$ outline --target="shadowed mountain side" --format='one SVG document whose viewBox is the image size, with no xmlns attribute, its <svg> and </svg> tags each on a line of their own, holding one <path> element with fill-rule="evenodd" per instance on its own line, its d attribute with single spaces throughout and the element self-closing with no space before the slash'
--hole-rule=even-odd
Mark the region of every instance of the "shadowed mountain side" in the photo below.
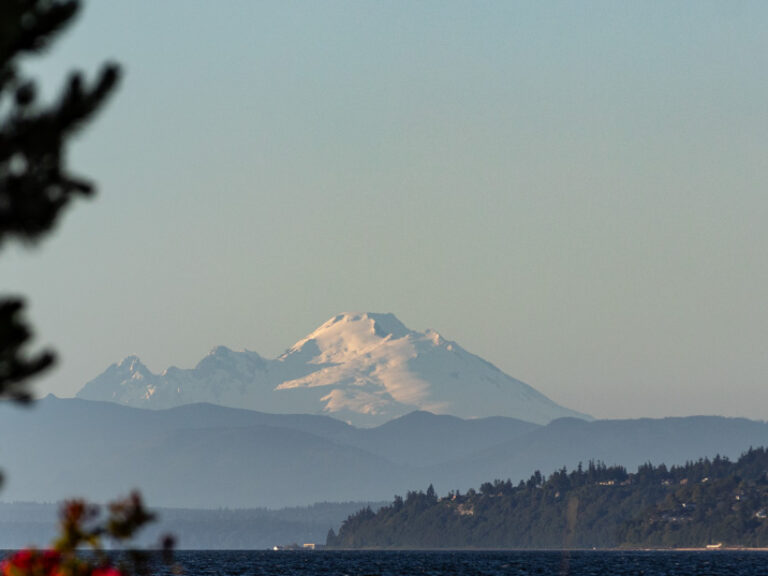
<svg viewBox="0 0 768 576">
<path fill-rule="evenodd" d="M 346 434 L 338 439 L 386 458 L 395 463 L 419 468 L 467 456 L 508 441 L 537 429 L 540 425 L 511 418 L 495 417 L 472 420 L 463 420 L 454 416 L 432 414 L 428 412 L 416 411 L 372 429 L 352 429 L 354 433 L 347 429 Z"/>
<path fill-rule="evenodd" d="M 112 434 L 124 433 L 129 436 L 154 433 L 159 430 L 185 429 L 199 427 L 243 427 L 259 425 L 300 430 L 329 437 L 340 436 L 355 428 L 330 416 L 309 414 L 274 414 L 202 403 L 185 405 L 164 410 L 149 410 L 130 407 L 106 401 L 93 401 L 69 398 L 61 398 L 50 395 L 29 406 L 20 407 L 6 403 L 0 403 L 0 430 L 11 429 L 17 426 L 29 426 L 31 420 L 37 426 L 65 433 L 70 429 L 86 429 L 92 433 L 94 429 L 111 430 Z M 62 420 L 66 421 L 67 430 L 59 430 Z"/>
<path fill-rule="evenodd" d="M 327 440 L 301 431 L 258 426 L 245 428 L 200 429 L 176 431 L 160 438 L 133 459 L 147 474 L 138 482 L 149 501 L 162 502 L 164 506 L 206 508 L 214 506 L 236 507 L 278 506 L 288 503 L 308 503 L 337 500 L 345 493 L 352 500 L 364 500 L 363 494 L 377 494 L 380 499 L 404 486 L 406 471 L 381 458 L 354 447 L 337 445 Z"/>
<path fill-rule="evenodd" d="M 546 475 L 565 466 L 571 471 L 581 462 L 586 465 L 590 460 L 602 461 L 609 465 L 621 465 L 631 470 L 643 463 L 666 464 L 682 464 L 690 460 L 719 455 L 735 459 L 751 446 L 755 447 L 768 445 L 768 423 L 738 418 L 728 418 L 713 416 L 680 417 L 680 418 L 586 421 L 569 418 L 559 419 L 546 426 L 474 455 L 430 468 L 431 475 L 437 478 L 451 478 L 460 483 L 443 488 L 470 487 L 494 478 L 520 480 L 538 469 Z"/>
<path fill-rule="evenodd" d="M 92 432 L 91 438 L 66 433 L 50 439 L 26 433 L 22 441 L 2 442 L 2 458 L 12 470 L 2 494 L 5 501 L 54 501 L 80 495 L 99 501 L 138 487 L 153 505 L 198 508 L 280 506 L 288 503 L 305 504 L 322 501 L 340 501 L 343 494 L 376 494 L 382 499 L 405 487 L 405 471 L 384 459 L 350 446 L 343 446 L 302 431 L 264 426 L 247 427 L 180 429 L 120 438 L 113 434 Z"/>
<path fill-rule="evenodd" d="M 417 411 L 373 429 L 359 429 L 325 416 L 269 414 L 202 404 L 163 410 L 143 410 L 110 403 L 48 397 L 28 410 L 0 403 L 0 461 L 10 472 L 0 496 L 4 501 L 52 501 L 84 494 L 99 501 L 138 487 L 154 506 L 218 508 L 303 506 L 318 501 L 383 500 L 433 483 L 438 490 L 465 489 L 496 478 L 518 481 L 538 469 L 545 473 L 594 459 L 631 468 L 646 462 L 680 464 L 687 460 L 719 454 L 734 458 L 750 446 L 768 445 L 768 424 L 741 419 L 705 417 L 590 422 L 564 418 L 544 427 L 503 417 L 469 420 Z"/>
<path fill-rule="evenodd" d="M 49 501 L 86 494 L 95 499 L 108 498 L 136 487 L 157 495 L 191 494 L 186 486 L 195 485 L 201 490 L 197 497 L 182 502 L 177 498 L 153 500 L 154 504 L 193 506 L 256 505 L 280 505 L 260 496 L 260 479 L 272 478 L 278 486 L 286 483 L 269 475 L 268 469 L 278 467 L 281 461 L 295 459 L 307 445 L 350 474 L 365 474 L 355 463 L 370 460 L 373 470 L 389 469 L 389 463 L 357 449 L 351 450 L 342 462 L 338 461 L 340 450 L 334 443 L 321 437 L 339 435 L 350 426 L 329 417 L 309 415 L 275 415 L 208 405 L 190 405 L 164 411 L 141 410 L 111 403 L 49 397 L 27 409 L 0 403 L 0 460 L 9 470 L 1 497 L 5 500 Z M 250 454 L 259 454 L 262 467 L 253 479 L 240 475 L 240 481 L 255 486 L 252 497 L 240 502 L 229 499 L 228 493 L 214 494 L 204 503 L 206 490 L 194 483 L 234 450 L 241 451 L 240 459 L 247 463 Z M 237 430 L 246 428 L 253 445 L 236 442 Z M 315 502 L 298 490 L 289 501 L 306 504 Z M 201 439 L 196 453 L 192 454 L 185 440 L 185 436 Z M 215 473 L 225 476 L 244 472 L 234 467 L 230 470 L 218 466 Z M 154 478 L 163 474 L 168 481 L 166 486 Z M 312 476 L 317 470 L 307 468 L 302 476 Z M 168 470 L 179 472 L 171 479 Z M 319 489 L 312 492 L 313 496 L 323 492 Z M 382 496 L 392 495 L 388 489 Z"/>
<path fill-rule="evenodd" d="M 154 438 L 159 432 L 179 429 L 264 426 L 300 430 L 338 443 L 356 447 L 401 465 L 424 466 L 465 456 L 497 445 L 541 426 L 506 417 L 495 417 L 464 421 L 456 417 L 416 411 L 375 428 L 356 428 L 329 416 L 297 414 L 271 414 L 207 404 L 191 404 L 164 410 L 148 410 L 133 408 L 109 402 L 99 402 L 76 399 L 60 399 L 51 395 L 27 409 L 0 405 L 0 431 L 22 430 L 33 424 L 38 433 L 57 437 L 68 442 L 89 444 L 96 430 L 109 431 L 119 444 L 122 438 L 131 443 L 140 437 Z"/>
</svg>

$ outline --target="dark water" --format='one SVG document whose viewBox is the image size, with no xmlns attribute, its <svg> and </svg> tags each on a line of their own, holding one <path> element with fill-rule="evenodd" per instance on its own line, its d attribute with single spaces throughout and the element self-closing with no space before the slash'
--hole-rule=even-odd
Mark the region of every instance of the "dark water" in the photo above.
<svg viewBox="0 0 768 576">
<path fill-rule="evenodd" d="M 150 572 L 157 576 L 353 576 L 408 576 L 412 575 L 445 576 L 553 575 L 564 576 L 768 576 L 768 552 L 755 551 L 667 552 L 500 552 L 462 551 L 456 552 L 332 551 L 177 551 L 175 557 L 180 572 L 159 563 Z M 12 551 L 0 551 L 1 558 Z"/>
<path fill-rule="evenodd" d="M 768 552 L 739 552 L 723 551 L 703 552 L 463 552 L 326 551 L 209 551 L 181 551 L 175 556 L 187 576 L 237 576 L 266 575 L 357 576 L 379 575 L 383 576 L 418 575 L 438 576 L 555 575 L 591 576 L 631 575 L 708 576 L 768 575 Z"/>
</svg>

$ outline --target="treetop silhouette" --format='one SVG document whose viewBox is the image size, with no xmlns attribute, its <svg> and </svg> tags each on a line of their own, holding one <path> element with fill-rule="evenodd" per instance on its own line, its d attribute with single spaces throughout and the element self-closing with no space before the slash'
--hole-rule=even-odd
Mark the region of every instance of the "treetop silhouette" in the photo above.
<svg viewBox="0 0 768 576">
<path fill-rule="evenodd" d="M 10 239 L 33 244 L 52 230 L 64 208 L 75 198 L 93 195 L 95 185 L 85 178 L 71 173 L 67 165 L 67 145 L 103 105 L 118 83 L 120 72 L 116 64 L 106 63 L 93 81 L 87 82 L 80 71 L 72 71 L 58 95 L 52 102 L 42 103 L 38 100 L 37 82 L 24 74 L 20 62 L 23 57 L 41 55 L 73 21 L 80 9 L 80 2 L 76 0 L 0 0 L 0 248 Z M 0 301 L 0 396 L 24 402 L 32 398 L 26 384 L 28 379 L 50 367 L 56 358 L 50 350 L 31 355 L 26 349 L 33 333 L 23 316 L 24 300 L 19 297 L 2 297 Z"/>
</svg>

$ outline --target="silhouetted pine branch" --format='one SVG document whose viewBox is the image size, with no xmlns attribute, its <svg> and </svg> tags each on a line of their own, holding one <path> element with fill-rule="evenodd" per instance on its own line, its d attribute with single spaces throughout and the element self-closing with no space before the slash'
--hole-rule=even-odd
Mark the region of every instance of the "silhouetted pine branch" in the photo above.
<svg viewBox="0 0 768 576">
<path fill-rule="evenodd" d="M 73 20 L 80 8 L 79 1 L 31 0 L 0 0 L 0 246 L 10 238 L 29 243 L 37 241 L 54 227 L 61 212 L 75 197 L 94 194 L 94 184 L 85 178 L 71 173 L 66 164 L 67 145 L 71 138 L 91 120 L 113 91 L 119 80 L 119 68 L 113 64 L 106 64 L 92 82 L 87 82 L 79 71 L 71 73 L 59 95 L 51 103 L 38 103 L 36 82 L 22 75 L 19 62 L 22 56 L 39 54 L 50 46 L 55 39 Z M 0 298 L 0 395 L 19 400 L 30 399 L 24 381 L 52 365 L 55 356 L 49 350 L 32 357 L 23 351 L 33 333 L 23 320 L 23 300 L 19 298 Z"/>
</svg>

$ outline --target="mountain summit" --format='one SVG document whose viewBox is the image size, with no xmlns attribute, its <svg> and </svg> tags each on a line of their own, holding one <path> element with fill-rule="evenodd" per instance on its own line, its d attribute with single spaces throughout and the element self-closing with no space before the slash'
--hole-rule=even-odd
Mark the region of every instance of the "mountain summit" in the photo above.
<svg viewBox="0 0 768 576">
<path fill-rule="evenodd" d="M 136 407 L 165 408 L 191 403 L 203 402 L 277 413 L 325 413 L 359 426 L 373 426 L 416 410 L 473 418 L 492 416 L 509 416 L 536 423 L 546 423 L 561 416 L 588 417 L 558 405 L 528 385 L 507 375 L 491 364 L 430 330 L 419 332 L 408 329 L 393 314 L 347 313 L 334 316 L 275 360 L 268 360 L 251 351 L 234 351 L 222 346 L 215 348 L 193 369 L 169 368 L 160 374 L 153 374 L 133 355 L 114 365 L 81 389 L 77 396 L 83 399 L 112 401 Z"/>
</svg>

